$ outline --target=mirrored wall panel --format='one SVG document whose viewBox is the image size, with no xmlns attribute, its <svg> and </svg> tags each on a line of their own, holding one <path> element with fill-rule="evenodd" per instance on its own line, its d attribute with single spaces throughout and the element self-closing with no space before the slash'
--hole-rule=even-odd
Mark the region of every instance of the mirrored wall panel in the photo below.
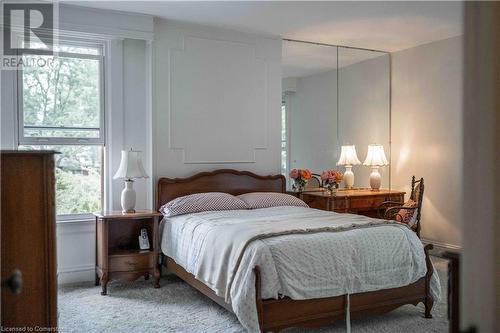
<svg viewBox="0 0 500 333">
<path fill-rule="evenodd" d="M 390 162 L 390 61 L 388 53 L 340 47 L 338 51 L 339 68 L 338 75 L 338 89 L 338 114 L 339 118 L 338 135 L 340 145 L 355 145 L 358 158 L 362 164 L 353 166 L 353 170 L 355 177 L 355 187 L 370 187 L 369 179 L 372 167 L 363 165 L 368 153 L 368 144 L 378 144 L 383 146 L 387 162 Z M 378 167 L 382 181 L 382 188 L 389 188 L 389 165 Z"/>
<path fill-rule="evenodd" d="M 282 172 L 287 175 L 292 168 L 306 168 L 319 175 L 324 170 L 333 168 L 345 172 L 345 166 L 336 166 L 339 159 L 342 145 L 354 145 L 361 164 L 352 166 L 355 175 L 354 188 L 368 188 L 371 167 L 363 165 L 367 156 L 369 143 L 383 145 L 386 159 L 390 163 L 390 62 L 389 53 L 358 49 L 284 40 L 283 42 L 282 77 Z M 379 167 L 383 188 L 389 188 L 389 165 Z"/>
<path fill-rule="evenodd" d="M 283 92 L 282 119 L 286 124 L 282 139 L 287 139 L 286 143 L 282 142 L 283 151 L 282 163 L 288 171 L 294 168 L 308 168 L 314 173 L 318 173 L 331 166 L 337 157 L 338 144 L 337 121 L 337 49 L 333 47 L 297 42 L 284 41 L 282 50 L 283 54 L 282 71 L 282 88 Z"/>
</svg>

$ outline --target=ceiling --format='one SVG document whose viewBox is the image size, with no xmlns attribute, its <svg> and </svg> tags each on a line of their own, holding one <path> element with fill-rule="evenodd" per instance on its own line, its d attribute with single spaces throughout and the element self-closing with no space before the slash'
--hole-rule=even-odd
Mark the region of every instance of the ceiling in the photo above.
<svg viewBox="0 0 500 333">
<path fill-rule="evenodd" d="M 462 34 L 462 3 L 450 1 L 440 2 L 405 2 L 385 1 L 354 2 L 278 1 L 249 1 L 233 2 L 229 1 L 219 2 L 206 1 L 194 2 L 144 1 L 60 1 L 77 5 L 148 14 L 166 19 L 231 29 L 239 31 L 286 38 L 373 49 L 394 52 L 438 40 L 444 39 Z"/>
<path fill-rule="evenodd" d="M 337 47 L 290 41 L 284 40 L 282 46 L 282 78 L 288 78 L 292 77 L 297 78 L 318 74 L 345 67 L 371 59 L 388 55 L 384 52 L 372 51 L 360 49 L 356 49 L 341 47 Z"/>
</svg>

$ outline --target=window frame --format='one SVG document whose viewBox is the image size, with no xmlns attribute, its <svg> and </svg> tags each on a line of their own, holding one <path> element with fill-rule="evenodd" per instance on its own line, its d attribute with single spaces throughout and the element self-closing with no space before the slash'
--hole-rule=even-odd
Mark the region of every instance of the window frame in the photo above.
<svg viewBox="0 0 500 333">
<path fill-rule="evenodd" d="M 16 88 L 16 118 L 17 122 L 16 131 L 16 146 L 62 146 L 66 145 L 71 146 L 84 146 L 88 145 L 101 146 L 101 162 L 100 169 L 101 179 L 100 194 L 101 209 L 104 209 L 106 200 L 105 196 L 106 148 L 106 83 L 105 70 L 106 56 L 108 49 L 108 44 L 104 42 L 89 41 L 84 39 L 76 38 L 60 39 L 59 44 L 79 47 L 92 47 L 100 49 L 100 54 L 96 55 L 70 52 L 54 52 L 54 55 L 58 55 L 71 58 L 92 59 L 99 61 L 99 117 L 99 138 L 59 137 L 28 137 L 24 136 L 24 116 L 23 83 L 23 71 L 22 66 L 18 68 L 15 80 Z M 86 213 L 62 214 L 56 215 L 57 222 L 63 222 L 67 223 L 87 221 L 93 218 L 92 212 L 84 212 Z M 25 54 L 44 55 L 51 55 L 51 53 L 41 49 L 22 49 L 17 51 L 17 56 L 20 57 Z M 80 130 L 88 127 L 69 127 L 73 130 Z M 60 129 L 62 127 L 52 127 Z"/>
<path fill-rule="evenodd" d="M 60 40 L 58 43 L 73 46 L 83 46 L 92 47 L 100 49 L 100 55 L 87 54 L 67 52 L 54 52 L 55 55 L 64 57 L 84 59 L 91 59 L 99 61 L 99 110 L 100 115 L 99 120 L 99 138 L 72 137 L 29 137 L 24 135 L 25 126 L 24 121 L 23 80 L 23 71 L 21 66 L 17 71 L 17 117 L 18 121 L 17 136 L 18 145 L 105 145 L 105 72 L 104 65 L 106 45 L 103 43 L 89 42 L 82 40 Z M 46 55 L 51 54 L 46 51 L 41 49 L 31 49 L 27 50 L 23 49 L 18 51 L 18 56 L 21 57 L 25 54 L 42 55 Z M 48 126 L 47 129 L 53 129 L 85 130 L 90 127 L 66 127 Z"/>
</svg>

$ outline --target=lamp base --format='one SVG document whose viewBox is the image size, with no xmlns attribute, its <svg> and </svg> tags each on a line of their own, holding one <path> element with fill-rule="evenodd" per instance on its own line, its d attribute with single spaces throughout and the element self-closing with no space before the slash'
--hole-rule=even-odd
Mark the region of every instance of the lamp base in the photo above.
<svg viewBox="0 0 500 333">
<path fill-rule="evenodd" d="M 122 213 L 135 213 L 136 193 L 133 187 L 133 180 L 125 180 L 125 186 L 121 193 L 121 199 Z"/>
<path fill-rule="evenodd" d="M 345 166 L 346 170 L 344 174 L 343 179 L 345 184 L 345 188 L 348 189 L 352 189 L 354 184 L 354 174 L 352 171 L 352 167 L 351 165 L 347 165 Z"/>
<path fill-rule="evenodd" d="M 370 182 L 371 190 L 374 191 L 379 191 L 379 190 L 381 186 L 381 176 L 379 172 L 378 167 L 373 167 L 370 176 Z"/>
</svg>

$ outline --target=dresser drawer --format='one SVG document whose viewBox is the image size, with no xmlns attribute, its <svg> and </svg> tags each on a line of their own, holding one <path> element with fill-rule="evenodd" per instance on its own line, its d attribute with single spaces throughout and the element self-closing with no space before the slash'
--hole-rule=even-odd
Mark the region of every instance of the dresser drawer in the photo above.
<svg viewBox="0 0 500 333">
<path fill-rule="evenodd" d="M 360 210 L 368 209 L 372 209 L 376 208 L 382 203 L 385 201 L 385 197 L 381 196 L 375 196 L 373 197 L 372 197 L 351 198 L 350 203 L 350 209 L 362 209 Z"/>
<path fill-rule="evenodd" d="M 325 197 L 316 196 L 312 196 L 305 194 L 302 195 L 302 200 L 311 208 L 326 210 L 327 208 L 327 202 L 329 199 Z"/>
<path fill-rule="evenodd" d="M 112 272 L 119 272 L 143 270 L 146 270 L 154 267 L 154 257 L 152 251 L 151 254 L 137 255 L 131 255 L 109 256 L 109 270 Z"/>
<path fill-rule="evenodd" d="M 346 198 L 342 197 L 333 197 L 329 200 L 331 200 L 331 205 L 333 206 L 333 210 L 338 211 L 336 210 L 343 211 L 347 208 L 348 208 L 348 201 Z"/>
</svg>

